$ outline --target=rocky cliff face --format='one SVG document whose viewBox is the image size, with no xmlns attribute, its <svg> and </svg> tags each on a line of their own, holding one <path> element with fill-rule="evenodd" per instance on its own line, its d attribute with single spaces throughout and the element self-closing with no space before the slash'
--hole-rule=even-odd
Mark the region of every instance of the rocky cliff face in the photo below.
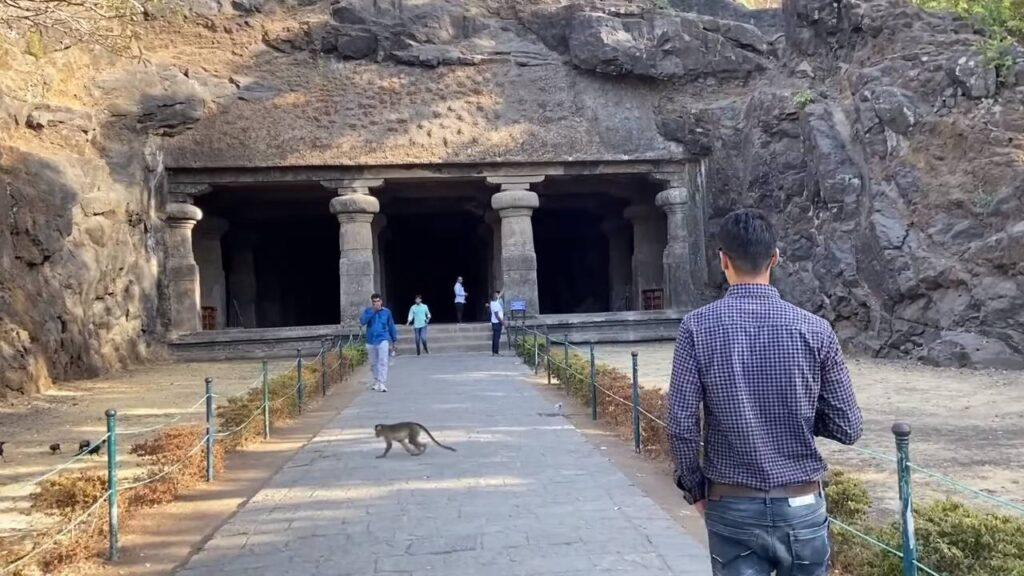
<svg viewBox="0 0 1024 576">
<path fill-rule="evenodd" d="M 161 180 L 165 158 L 182 166 L 523 160 L 613 157 L 687 157 L 701 159 L 710 225 L 737 206 L 758 206 L 775 214 L 783 233 L 783 260 L 777 282 L 787 298 L 833 321 L 847 346 L 862 353 L 922 359 L 932 364 L 1024 368 L 1024 171 L 1020 146 L 1024 123 L 1024 64 L 997 70 L 984 59 L 974 27 L 956 18 L 925 13 L 901 0 L 786 0 L 782 10 L 752 12 L 724 0 L 676 0 L 676 11 L 636 3 L 335 0 L 329 4 L 291 6 L 241 1 L 181 3 L 186 20 L 176 25 L 152 13 L 146 64 L 93 59 L 86 66 L 58 54 L 39 64 L 8 49 L 0 81 L 0 211 L 0 394 L 37 391 L 51 380 L 95 375 L 143 359 L 160 340 Z M 723 281 L 712 271 L 710 298 Z"/>
<path fill-rule="evenodd" d="M 848 346 L 879 356 L 910 357 L 941 366 L 1024 367 L 1024 279 L 1021 274 L 1024 215 L 1020 137 L 1024 107 L 1016 69 L 1000 77 L 978 52 L 982 41 L 964 21 L 925 13 L 903 2 L 817 4 L 792 0 L 784 5 L 787 45 L 776 69 L 764 75 L 750 95 L 713 101 L 679 97 L 664 108 L 672 119 L 664 133 L 706 153 L 711 223 L 737 205 L 755 205 L 777 214 L 784 237 L 778 283 L 786 296 L 832 321 Z"/>
</svg>

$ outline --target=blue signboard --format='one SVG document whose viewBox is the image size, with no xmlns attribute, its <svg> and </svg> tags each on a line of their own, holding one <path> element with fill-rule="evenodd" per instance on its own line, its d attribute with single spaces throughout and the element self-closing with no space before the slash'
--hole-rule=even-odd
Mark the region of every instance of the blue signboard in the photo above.
<svg viewBox="0 0 1024 576">
<path fill-rule="evenodd" d="M 527 308 L 525 300 L 512 300 L 510 306 L 510 311 L 517 312 L 525 312 Z"/>
</svg>

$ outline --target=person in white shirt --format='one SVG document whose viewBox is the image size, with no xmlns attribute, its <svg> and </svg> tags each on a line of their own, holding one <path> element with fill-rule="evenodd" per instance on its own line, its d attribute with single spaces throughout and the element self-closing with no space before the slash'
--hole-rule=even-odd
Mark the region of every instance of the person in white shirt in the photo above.
<svg viewBox="0 0 1024 576">
<path fill-rule="evenodd" d="M 501 292 L 495 290 L 493 298 L 489 306 L 490 314 L 490 319 L 492 330 L 492 355 L 496 356 L 500 355 L 499 349 L 502 330 L 505 323 L 503 308 L 503 304 L 500 298 Z"/>
<path fill-rule="evenodd" d="M 457 323 L 461 325 L 463 317 L 463 312 L 466 301 L 467 293 L 464 289 L 463 284 L 463 278 L 459 275 L 454 286 L 454 301 L 456 313 Z"/>
</svg>

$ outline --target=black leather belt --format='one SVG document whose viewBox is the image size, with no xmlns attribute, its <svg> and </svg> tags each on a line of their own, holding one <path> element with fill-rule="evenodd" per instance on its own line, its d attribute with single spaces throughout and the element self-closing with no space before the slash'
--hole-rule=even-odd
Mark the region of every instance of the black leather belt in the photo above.
<svg viewBox="0 0 1024 576">
<path fill-rule="evenodd" d="M 762 490 L 736 485 L 709 483 L 708 497 L 715 500 L 725 497 L 758 498 L 792 498 L 816 494 L 823 491 L 821 482 L 815 481 L 800 484 L 778 487 L 767 490 Z"/>
</svg>

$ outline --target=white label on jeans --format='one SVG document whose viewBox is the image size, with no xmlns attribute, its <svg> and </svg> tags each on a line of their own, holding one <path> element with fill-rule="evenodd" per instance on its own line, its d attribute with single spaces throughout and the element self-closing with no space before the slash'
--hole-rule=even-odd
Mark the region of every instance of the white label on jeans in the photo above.
<svg viewBox="0 0 1024 576">
<path fill-rule="evenodd" d="M 799 507 L 814 504 L 816 499 L 815 494 L 810 494 L 804 496 L 793 498 L 789 498 L 788 501 L 790 507 Z"/>
</svg>

